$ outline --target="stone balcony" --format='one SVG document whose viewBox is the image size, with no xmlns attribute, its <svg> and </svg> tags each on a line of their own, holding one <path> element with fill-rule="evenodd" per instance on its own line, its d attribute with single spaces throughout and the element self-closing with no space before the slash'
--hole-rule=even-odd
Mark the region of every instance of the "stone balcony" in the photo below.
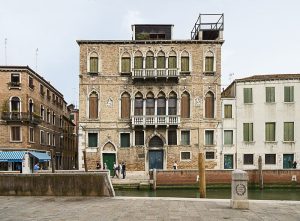
<svg viewBox="0 0 300 221">
<path fill-rule="evenodd" d="M 151 115 L 153 116 L 147 115 L 149 116 L 133 116 L 132 119 L 132 125 L 135 126 L 169 126 L 176 125 L 180 124 L 180 117 L 176 115 Z"/>
<path fill-rule="evenodd" d="M 166 68 L 162 69 L 133 69 L 132 76 L 133 79 L 148 79 L 155 78 L 153 79 L 162 78 L 166 79 L 171 78 L 176 78 L 176 80 L 179 76 L 179 72 L 178 69 L 173 69 Z"/>
<path fill-rule="evenodd" d="M 37 125 L 41 123 L 41 119 L 40 116 L 38 116 L 32 113 L 26 112 L 2 112 L 1 117 L 1 119 L 7 122 L 29 122 L 29 123 Z"/>
</svg>

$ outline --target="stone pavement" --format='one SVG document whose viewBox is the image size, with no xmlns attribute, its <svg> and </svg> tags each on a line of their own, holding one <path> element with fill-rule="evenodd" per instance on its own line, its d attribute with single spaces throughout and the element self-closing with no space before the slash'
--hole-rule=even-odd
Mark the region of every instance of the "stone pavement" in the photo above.
<svg viewBox="0 0 300 221">
<path fill-rule="evenodd" d="M 114 220 L 129 221 L 139 220 L 146 221 L 155 220 L 164 221 L 177 221 L 181 220 L 186 221 L 193 220 L 202 221 L 206 220 L 210 221 L 215 220 L 266 220 L 275 221 L 279 220 L 286 221 L 300 221 L 300 201 L 250 201 L 250 210 L 234 210 L 229 207 L 229 200 L 168 198 L 156 198 L 116 197 L 112 198 L 90 197 L 22 197 L 0 196 L 0 221 L 15 220 L 84 220 L 89 221 L 93 220 L 116 221 Z"/>
</svg>

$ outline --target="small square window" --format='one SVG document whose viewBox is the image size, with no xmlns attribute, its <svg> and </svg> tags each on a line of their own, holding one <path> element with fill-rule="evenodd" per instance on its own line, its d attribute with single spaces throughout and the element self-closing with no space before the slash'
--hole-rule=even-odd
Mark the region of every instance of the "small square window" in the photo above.
<svg viewBox="0 0 300 221">
<path fill-rule="evenodd" d="M 16 73 L 12 74 L 11 75 L 11 82 L 10 83 L 12 87 L 19 87 L 20 85 L 20 74 Z"/>
<path fill-rule="evenodd" d="M 90 147 L 94 148 L 98 146 L 98 133 L 88 133 L 88 147 Z"/>
<path fill-rule="evenodd" d="M 253 154 L 244 154 L 244 165 L 253 165 Z"/>
<path fill-rule="evenodd" d="M 191 152 L 181 152 L 180 155 L 181 161 L 187 160 L 191 160 Z"/>
<path fill-rule="evenodd" d="M 120 147 L 130 147 L 130 133 L 121 133 L 120 136 L 120 141 L 121 139 L 120 143 Z"/>
<path fill-rule="evenodd" d="M 206 152 L 206 159 L 215 159 L 215 152 Z"/>
<path fill-rule="evenodd" d="M 265 164 L 276 164 L 276 154 L 265 154 Z"/>
</svg>

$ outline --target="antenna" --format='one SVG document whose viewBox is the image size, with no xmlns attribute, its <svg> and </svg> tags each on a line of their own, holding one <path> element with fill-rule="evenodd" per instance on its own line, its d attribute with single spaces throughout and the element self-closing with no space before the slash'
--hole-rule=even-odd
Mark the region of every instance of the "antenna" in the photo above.
<svg viewBox="0 0 300 221">
<path fill-rule="evenodd" d="M 229 76 L 229 85 L 231 83 L 234 76 L 234 73 L 230 73 Z"/>
<path fill-rule="evenodd" d="M 37 65 L 38 59 L 38 49 L 37 47 L 35 52 L 36 58 L 36 68 L 35 68 L 37 73 L 38 70 L 37 67 L 38 69 L 38 63 Z"/>
<path fill-rule="evenodd" d="M 7 65 L 7 38 L 5 38 L 5 65 Z"/>
</svg>

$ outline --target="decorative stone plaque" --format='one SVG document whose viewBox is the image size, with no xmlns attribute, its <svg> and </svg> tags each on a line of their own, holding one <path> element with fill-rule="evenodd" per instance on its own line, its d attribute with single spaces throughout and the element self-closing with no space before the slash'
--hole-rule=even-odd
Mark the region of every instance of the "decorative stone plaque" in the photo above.
<svg viewBox="0 0 300 221">
<path fill-rule="evenodd" d="M 237 184 L 236 187 L 236 194 L 240 196 L 241 196 L 245 195 L 246 191 L 246 186 L 243 184 Z"/>
<path fill-rule="evenodd" d="M 198 95 L 197 97 L 195 97 L 194 101 L 194 105 L 197 107 L 201 106 L 201 99 Z"/>
<path fill-rule="evenodd" d="M 112 108 L 113 106 L 113 99 L 110 97 L 107 101 L 107 105 L 106 103 L 107 107 Z"/>
</svg>

